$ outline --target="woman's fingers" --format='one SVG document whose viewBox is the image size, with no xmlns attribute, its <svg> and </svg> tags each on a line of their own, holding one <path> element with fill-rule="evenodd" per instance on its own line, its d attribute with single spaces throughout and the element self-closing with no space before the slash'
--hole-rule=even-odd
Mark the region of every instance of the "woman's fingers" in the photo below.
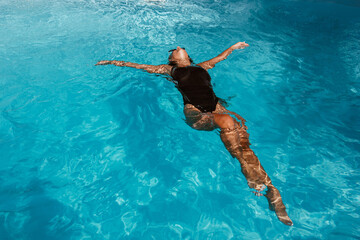
<svg viewBox="0 0 360 240">
<path fill-rule="evenodd" d="M 246 120 L 238 114 L 234 112 L 226 110 L 228 111 L 225 112 L 232 114 L 240 121 L 241 121 L 241 123 L 245 130 L 246 130 L 248 129 L 246 125 L 245 124 Z"/>
<path fill-rule="evenodd" d="M 249 46 L 250 45 L 244 42 L 239 42 L 237 43 L 233 46 L 237 49 L 244 49 L 244 48 Z"/>
</svg>

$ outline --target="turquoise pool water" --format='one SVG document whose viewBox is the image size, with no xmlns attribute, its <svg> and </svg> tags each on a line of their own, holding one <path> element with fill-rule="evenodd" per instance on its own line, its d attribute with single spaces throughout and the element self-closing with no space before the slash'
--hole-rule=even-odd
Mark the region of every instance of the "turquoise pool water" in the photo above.
<svg viewBox="0 0 360 240">
<path fill-rule="evenodd" d="M 82 0 L 48 1 L 41 0 L 21 1 L 2 0 L 0 7 L 0 239 L 281 239 L 360 239 L 360 163 L 359 143 L 360 71 L 360 4 L 356 1 L 233 1 L 188 1 L 180 0 L 146 1 Z M 164 77 L 147 74 L 139 70 L 93 65 L 99 60 L 115 59 L 152 64 L 166 63 L 168 50 L 179 45 L 185 48 L 197 63 L 215 56 L 237 41 L 247 41 L 251 47 L 235 52 L 210 71 L 217 95 L 228 100 L 229 108 L 246 118 L 253 149 L 280 192 L 295 226 L 284 226 L 269 209 L 265 197 L 257 198 L 247 186 L 237 161 L 226 151 L 217 133 L 196 131 L 185 125 L 180 94 Z"/>
</svg>

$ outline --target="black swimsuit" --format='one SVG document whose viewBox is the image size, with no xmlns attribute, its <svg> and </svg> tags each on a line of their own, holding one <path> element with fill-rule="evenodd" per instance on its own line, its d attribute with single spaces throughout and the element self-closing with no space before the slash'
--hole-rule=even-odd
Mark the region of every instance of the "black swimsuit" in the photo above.
<svg viewBox="0 0 360 240">
<path fill-rule="evenodd" d="M 203 112 L 211 112 L 215 110 L 218 100 L 213 90 L 211 83 L 211 78 L 206 70 L 199 66 L 189 66 L 185 67 L 173 67 L 171 71 L 171 75 L 175 82 L 178 89 L 181 93 L 183 97 L 184 104 L 191 104 L 193 105 Z"/>
</svg>

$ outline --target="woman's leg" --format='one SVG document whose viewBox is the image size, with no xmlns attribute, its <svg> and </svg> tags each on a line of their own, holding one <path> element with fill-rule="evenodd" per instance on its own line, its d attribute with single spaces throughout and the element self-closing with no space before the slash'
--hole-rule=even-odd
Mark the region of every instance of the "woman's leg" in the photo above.
<svg viewBox="0 0 360 240">
<path fill-rule="evenodd" d="M 227 149 L 234 158 L 237 158 L 241 165 L 241 170 L 248 182 L 249 187 L 255 189 L 260 192 L 265 189 L 264 184 L 268 188 L 265 196 L 268 200 L 270 209 L 275 211 L 280 221 L 288 225 L 292 225 L 292 222 L 287 214 L 279 192 L 273 185 L 270 179 L 261 165 L 258 159 L 254 153 L 250 148 L 249 135 L 246 131 L 245 120 L 240 116 L 235 113 L 229 111 L 219 103 L 213 113 L 203 113 L 191 104 L 186 104 L 184 110 L 187 124 L 193 128 L 199 130 L 210 131 L 219 128 L 221 129 L 220 134 L 221 139 Z M 228 114 L 234 114 L 241 122 L 241 124 Z"/>
<path fill-rule="evenodd" d="M 207 131 L 211 131 L 217 128 L 214 121 L 214 117 L 212 113 L 204 113 L 194 106 L 190 104 L 186 104 L 184 108 L 184 114 L 186 118 L 186 123 L 191 127 L 197 130 Z"/>
<path fill-rule="evenodd" d="M 260 192 L 265 189 L 264 184 L 268 188 L 265 196 L 268 200 L 270 209 L 275 211 L 280 221 L 287 225 L 292 225 L 292 222 L 288 216 L 279 191 L 274 187 L 269 177 L 260 163 L 257 157 L 250 148 L 249 135 L 246 131 L 245 125 L 240 126 L 240 123 L 227 114 L 214 113 L 214 121 L 217 127 L 221 128 L 220 135 L 221 139 L 227 149 L 233 157 L 237 158 L 241 165 L 241 170 L 248 182 L 248 186 Z"/>
</svg>

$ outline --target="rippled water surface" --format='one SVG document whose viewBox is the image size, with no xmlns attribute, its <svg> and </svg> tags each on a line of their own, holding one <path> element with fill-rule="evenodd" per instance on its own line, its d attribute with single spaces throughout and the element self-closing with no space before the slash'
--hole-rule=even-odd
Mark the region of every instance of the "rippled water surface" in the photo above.
<svg viewBox="0 0 360 240">
<path fill-rule="evenodd" d="M 40 0 L 20 1 L 1 0 L 0 8 L 0 239 L 282 239 L 360 239 L 360 163 L 360 113 L 360 5 L 358 1 L 277 1 L 137 0 L 80 0 L 48 1 Z M 225 149 L 217 132 L 204 132 L 193 130 L 184 123 L 181 94 L 165 78 L 133 69 L 93 65 L 99 60 L 113 59 L 152 64 L 166 63 L 168 50 L 177 46 L 184 46 L 196 63 L 215 56 L 238 41 L 247 41 L 251 47 L 235 52 L 210 71 L 217 96 L 228 100 L 229 108 L 247 119 L 252 147 L 280 192 L 295 226 L 289 227 L 281 224 L 269 209 L 266 199 L 256 197 L 247 186 L 238 163 Z"/>
</svg>

